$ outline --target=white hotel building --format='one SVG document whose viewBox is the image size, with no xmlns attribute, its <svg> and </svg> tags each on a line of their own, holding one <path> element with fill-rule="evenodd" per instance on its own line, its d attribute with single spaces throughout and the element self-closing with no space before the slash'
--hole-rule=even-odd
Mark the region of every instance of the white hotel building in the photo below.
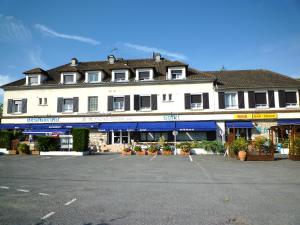
<svg viewBox="0 0 300 225">
<path fill-rule="evenodd" d="M 103 144 L 114 144 L 138 142 L 151 142 L 156 141 L 162 136 L 171 143 L 174 139 L 171 131 L 178 130 L 177 141 L 206 140 L 218 139 L 224 141 L 232 134 L 245 137 L 249 139 L 258 134 L 268 135 L 268 127 L 279 124 L 291 124 L 300 123 L 299 92 L 300 84 L 298 80 L 268 70 L 240 70 L 232 71 L 226 70 L 204 72 L 191 68 L 185 63 L 164 59 L 158 54 L 154 54 L 153 58 L 133 60 L 117 59 L 113 56 L 109 56 L 107 61 L 81 62 L 74 58 L 70 63 L 48 70 L 37 68 L 24 72 L 25 78 L 16 81 L 2 86 L 4 90 L 4 102 L 2 122 L 0 129 L 17 129 L 32 135 L 58 135 L 64 137 L 70 133 L 70 129 L 76 127 L 85 127 L 90 129 L 91 145 L 98 147 Z"/>
</svg>

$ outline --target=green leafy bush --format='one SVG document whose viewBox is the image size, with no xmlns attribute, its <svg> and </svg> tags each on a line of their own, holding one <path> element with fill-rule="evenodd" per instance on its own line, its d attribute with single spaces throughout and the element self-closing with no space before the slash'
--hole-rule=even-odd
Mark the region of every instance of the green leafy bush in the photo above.
<svg viewBox="0 0 300 225">
<path fill-rule="evenodd" d="M 83 128 L 74 128 L 73 130 L 72 128 L 73 142 L 73 150 L 79 152 L 87 151 L 88 150 L 89 138 L 89 129 Z"/>
<path fill-rule="evenodd" d="M 259 135 L 261 136 L 256 136 L 254 142 L 255 150 L 256 150 L 258 151 L 263 149 L 265 144 L 269 141 L 268 140 L 266 137 Z"/>
<path fill-rule="evenodd" d="M 163 146 L 163 151 L 171 151 L 172 150 L 171 147 L 172 146 L 166 145 Z"/>
<path fill-rule="evenodd" d="M 141 146 L 134 146 L 134 149 L 132 150 L 137 151 L 139 152 L 143 150 L 142 149 Z"/>
<path fill-rule="evenodd" d="M 239 151 L 247 151 L 248 149 L 248 144 L 245 138 L 238 138 L 236 139 L 235 139 L 229 147 L 230 151 L 235 152 L 233 153 L 237 155 Z"/>
<path fill-rule="evenodd" d="M 201 148 L 205 149 L 206 151 L 210 151 L 214 153 L 224 153 L 225 151 L 224 144 L 223 146 L 222 142 L 218 141 L 209 141 L 203 140 L 205 141 L 201 141 L 198 146 Z"/>
<path fill-rule="evenodd" d="M 37 139 L 37 147 L 39 151 L 58 151 L 60 148 L 60 143 L 59 138 L 55 137 L 43 136 L 38 136 Z"/>
<path fill-rule="evenodd" d="M 179 148 L 184 152 L 190 152 L 191 147 L 191 143 L 189 142 L 183 142 L 179 144 L 178 143 L 177 148 Z"/>
<path fill-rule="evenodd" d="M 295 155 L 300 155 L 300 138 L 298 137 L 299 138 L 295 138 L 294 142 L 295 150 Z"/>
<path fill-rule="evenodd" d="M 20 143 L 19 145 L 18 143 L 17 149 L 18 151 L 23 153 L 24 154 L 30 154 L 31 153 L 29 149 L 29 145 L 28 145 L 25 143 Z"/>
<path fill-rule="evenodd" d="M 152 144 L 154 145 L 150 145 L 148 149 L 149 152 L 154 153 L 152 152 L 157 152 L 159 150 L 159 146 Z"/>
<path fill-rule="evenodd" d="M 13 136 L 12 132 L 8 131 L 0 131 L 0 148 L 5 148 L 9 150 L 10 148 L 11 150 L 11 141 L 13 137 Z"/>
</svg>

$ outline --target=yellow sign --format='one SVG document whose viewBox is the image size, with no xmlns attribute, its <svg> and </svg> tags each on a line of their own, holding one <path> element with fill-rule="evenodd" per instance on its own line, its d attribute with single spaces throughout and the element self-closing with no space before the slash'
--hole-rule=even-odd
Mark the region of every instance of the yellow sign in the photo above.
<svg viewBox="0 0 300 225">
<path fill-rule="evenodd" d="M 252 114 L 234 114 L 234 119 L 243 120 L 252 119 Z"/>
<path fill-rule="evenodd" d="M 234 114 L 234 119 L 241 120 L 258 119 L 275 119 L 279 116 L 275 113 L 264 113 L 260 114 Z"/>
<path fill-rule="evenodd" d="M 270 113 L 266 113 L 264 114 L 253 114 L 253 119 L 275 119 L 277 118 L 277 114 L 275 112 L 274 114 Z"/>
</svg>

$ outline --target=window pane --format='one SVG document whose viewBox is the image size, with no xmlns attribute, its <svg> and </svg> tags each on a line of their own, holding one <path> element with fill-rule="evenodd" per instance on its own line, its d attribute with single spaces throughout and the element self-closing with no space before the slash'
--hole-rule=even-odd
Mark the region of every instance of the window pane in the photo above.
<svg viewBox="0 0 300 225">
<path fill-rule="evenodd" d="M 29 77 L 29 84 L 38 84 L 38 77 Z"/>
<path fill-rule="evenodd" d="M 225 93 L 225 107 L 236 107 L 237 105 L 237 94 L 235 93 Z"/>
<path fill-rule="evenodd" d="M 141 108 L 150 108 L 150 96 L 141 96 L 140 98 L 141 104 L 140 102 Z"/>
<path fill-rule="evenodd" d="M 42 105 L 42 98 L 39 98 L 39 105 Z"/>
<path fill-rule="evenodd" d="M 75 76 L 71 75 L 64 75 L 64 83 L 73 83 L 73 77 Z"/>
<path fill-rule="evenodd" d="M 172 79 L 180 79 L 182 76 L 182 70 L 171 70 L 171 75 Z"/>
<path fill-rule="evenodd" d="M 14 100 L 13 111 L 14 112 L 22 112 L 22 101 L 20 100 L 16 100 L 15 102 Z"/>
<path fill-rule="evenodd" d="M 47 98 L 44 98 L 44 104 L 47 105 Z"/>
<path fill-rule="evenodd" d="M 64 111 L 67 112 L 72 112 L 73 110 L 73 99 L 64 99 Z"/>
<path fill-rule="evenodd" d="M 169 94 L 169 101 L 173 100 L 172 99 L 172 94 Z"/>
<path fill-rule="evenodd" d="M 143 72 L 139 72 L 139 80 L 145 80 L 150 79 L 150 72 L 148 71 L 141 71 Z"/>
<path fill-rule="evenodd" d="M 115 79 L 116 81 L 125 80 L 125 73 L 115 73 Z"/>
<path fill-rule="evenodd" d="M 166 94 L 163 94 L 163 101 L 166 101 Z"/>
<path fill-rule="evenodd" d="M 98 97 L 96 96 L 92 97 L 89 97 L 88 100 L 88 111 L 97 111 L 98 109 Z"/>
<path fill-rule="evenodd" d="M 88 82 L 98 82 L 98 76 L 99 76 L 98 72 L 89 72 L 88 75 Z"/>
<path fill-rule="evenodd" d="M 266 105 L 267 101 L 266 100 L 266 93 L 255 93 L 255 100 L 257 105 Z"/>
<path fill-rule="evenodd" d="M 124 97 L 114 97 L 113 108 L 116 110 L 124 109 Z"/>
<path fill-rule="evenodd" d="M 191 103 L 201 103 L 202 101 L 202 97 L 201 96 L 203 95 L 198 94 L 200 95 L 191 95 Z"/>
<path fill-rule="evenodd" d="M 289 104 L 293 104 L 297 103 L 296 92 L 286 92 L 286 102 Z"/>
</svg>

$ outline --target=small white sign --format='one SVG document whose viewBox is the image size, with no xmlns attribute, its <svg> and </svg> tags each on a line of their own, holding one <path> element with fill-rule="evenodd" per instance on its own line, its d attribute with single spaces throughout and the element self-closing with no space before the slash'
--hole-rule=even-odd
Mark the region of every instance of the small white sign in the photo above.
<svg viewBox="0 0 300 225">
<path fill-rule="evenodd" d="M 178 134 L 178 131 L 175 130 L 171 133 L 175 136 L 179 135 Z"/>
</svg>

